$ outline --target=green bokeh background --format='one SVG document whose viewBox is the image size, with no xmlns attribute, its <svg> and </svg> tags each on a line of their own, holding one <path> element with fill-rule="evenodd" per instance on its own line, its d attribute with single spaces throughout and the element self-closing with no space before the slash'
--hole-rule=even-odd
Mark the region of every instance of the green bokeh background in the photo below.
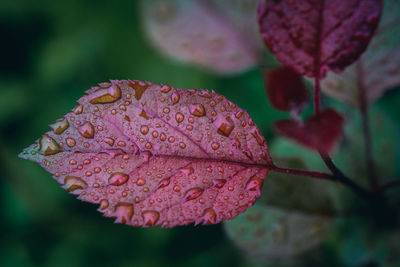
<svg viewBox="0 0 400 267">
<path fill-rule="evenodd" d="M 170 84 L 176 87 L 214 89 L 249 112 L 270 144 L 276 139 L 271 124 L 277 119 L 286 118 L 287 114 L 272 109 L 265 96 L 261 72 L 256 68 L 235 76 L 221 77 L 197 68 L 172 61 L 162 56 L 149 45 L 142 31 L 135 1 L 74 0 L 64 1 L 36 0 L 2 0 L 0 4 L 0 115 L 1 136 L 0 143 L 0 266 L 253 266 L 259 264 L 245 256 L 226 236 L 222 225 L 203 227 L 188 226 L 171 229 L 152 228 L 145 229 L 113 224 L 113 219 L 101 217 L 94 205 L 81 202 L 65 192 L 39 165 L 16 158 L 18 153 L 49 129 L 48 125 L 71 110 L 84 91 L 97 83 L 113 79 L 136 79 Z M 399 125 L 400 91 L 390 91 L 377 104 Z M 325 103 L 333 101 L 325 98 Z"/>
</svg>

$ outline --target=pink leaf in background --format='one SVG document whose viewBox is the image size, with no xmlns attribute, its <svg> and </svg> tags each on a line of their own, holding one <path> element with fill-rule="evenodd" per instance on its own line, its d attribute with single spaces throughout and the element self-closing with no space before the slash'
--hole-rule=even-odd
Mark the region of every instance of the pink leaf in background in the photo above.
<svg viewBox="0 0 400 267">
<path fill-rule="evenodd" d="M 266 142 L 248 114 L 224 97 L 213 92 L 178 89 L 166 85 L 160 86 L 153 83 L 127 80 L 101 84 L 87 91 L 88 95 L 82 97 L 73 111 L 51 125 L 53 130 L 46 133 L 34 144 L 23 151 L 20 157 L 40 163 L 68 191 L 77 195 L 79 199 L 99 205 L 99 209 L 105 216 L 116 218 L 116 222 L 143 227 L 158 225 L 170 227 L 192 223 L 212 224 L 233 218 L 251 206 L 260 195 L 260 190 L 271 162 Z"/>
<path fill-rule="evenodd" d="M 274 1 L 260 2 L 258 9 L 258 20 L 262 36 L 266 44 L 281 63 L 292 68 L 300 74 L 310 77 L 320 76 L 324 77 L 329 69 L 336 72 L 342 71 L 347 66 L 355 61 L 366 48 L 378 23 L 382 7 L 381 0 L 348 0 L 344 1 L 326 0 L 290 0 Z"/>
<path fill-rule="evenodd" d="M 308 118 L 305 123 L 299 121 L 289 120 L 280 120 L 275 123 L 277 130 L 287 137 L 295 141 L 300 144 L 310 148 L 327 152 L 331 151 L 336 143 L 343 134 L 344 118 L 332 108 L 323 109 L 318 115 L 313 115 Z"/>
<path fill-rule="evenodd" d="M 173 59 L 197 65 L 220 74 L 232 74 L 241 72 L 257 65 L 263 45 L 257 30 L 257 24 L 255 18 L 257 14 L 257 0 L 189 0 L 142 0 L 140 10 L 145 33 L 152 44 L 162 53 Z"/>
<path fill-rule="evenodd" d="M 286 67 L 281 67 L 265 72 L 266 88 L 269 100 L 272 106 L 279 110 L 285 111 L 289 111 L 294 110 L 298 112 L 302 110 L 307 101 L 307 91 L 305 85 L 302 80 L 300 75 L 299 75 L 291 69 Z"/>
</svg>

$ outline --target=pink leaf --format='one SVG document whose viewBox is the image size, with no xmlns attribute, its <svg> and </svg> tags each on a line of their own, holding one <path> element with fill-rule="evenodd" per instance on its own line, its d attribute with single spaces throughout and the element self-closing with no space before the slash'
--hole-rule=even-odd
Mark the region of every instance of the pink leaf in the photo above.
<svg viewBox="0 0 400 267">
<path fill-rule="evenodd" d="M 280 1 L 266 1 L 258 5 L 258 20 L 262 36 L 266 44 L 281 63 L 292 68 L 300 74 L 311 77 L 324 77 L 329 69 L 335 72 L 341 71 L 347 66 L 355 61 L 366 48 L 378 23 L 380 17 L 382 6 L 381 0 L 348 0 L 344 1 L 326 0 L 297 0 L 284 0 Z"/>
<path fill-rule="evenodd" d="M 160 86 L 153 83 L 127 80 L 101 84 L 87 91 L 88 95 L 82 97 L 73 111 L 51 126 L 53 130 L 46 133 L 34 144 L 23 151 L 20 157 L 40 163 L 68 191 L 77 195 L 79 199 L 99 205 L 99 209 L 105 216 L 117 218 L 115 222 L 144 227 L 158 225 L 170 227 L 192 223 L 212 224 L 233 218 L 251 206 L 260 195 L 260 190 L 271 163 L 267 145 L 258 128 L 254 124 L 248 114 L 224 97 L 213 92 L 178 89 L 166 85 Z"/>
<path fill-rule="evenodd" d="M 277 130 L 287 137 L 295 141 L 300 144 L 310 148 L 327 152 L 331 151 L 335 144 L 340 138 L 343 135 L 344 119 L 341 115 L 331 108 L 327 108 L 319 113 L 319 115 L 313 115 L 308 118 L 304 124 L 302 122 L 291 120 L 280 120 L 275 123 Z"/>
<path fill-rule="evenodd" d="M 255 19 L 257 11 L 257 0 L 246 0 L 246 4 L 241 0 L 164 0 L 142 0 L 140 9 L 145 33 L 150 41 L 157 49 L 170 58 L 200 66 L 221 74 L 231 74 L 244 71 L 257 64 L 263 45 L 257 30 L 257 24 Z"/>
<path fill-rule="evenodd" d="M 305 85 L 302 80 L 300 75 L 299 75 L 291 69 L 286 67 L 281 67 L 266 72 L 265 75 L 267 86 L 266 90 L 271 103 L 276 109 L 284 111 L 289 111 L 293 110 L 300 111 L 302 110 L 307 101 L 307 91 Z"/>
</svg>

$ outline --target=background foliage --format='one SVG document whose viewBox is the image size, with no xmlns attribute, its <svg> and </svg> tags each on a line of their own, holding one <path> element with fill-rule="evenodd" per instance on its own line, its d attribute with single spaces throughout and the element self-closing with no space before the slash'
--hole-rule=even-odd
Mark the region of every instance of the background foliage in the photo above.
<svg viewBox="0 0 400 267">
<path fill-rule="evenodd" d="M 213 89 L 247 110 L 262 131 L 272 149 L 272 156 L 301 156 L 310 170 L 324 169 L 317 156 L 281 138 L 277 138 L 272 128 L 273 121 L 288 117 L 286 113 L 274 110 L 268 102 L 264 91 L 262 73 L 257 67 L 237 75 L 223 77 L 198 68 L 178 63 L 164 57 L 149 45 L 142 30 L 136 1 L 100 1 L 84 0 L 56 1 L 2 0 L 0 4 L 0 94 L 0 125 L 1 129 L 0 152 L 0 208 L 1 215 L 0 266 L 85 266 L 89 265 L 136 266 L 257 266 L 267 264 L 264 259 L 248 254 L 233 243 L 222 225 L 203 227 L 186 226 L 169 229 L 154 228 L 144 229 L 112 224 L 112 219 L 100 217 L 93 205 L 81 202 L 70 196 L 41 168 L 30 162 L 18 159 L 16 155 L 42 133 L 48 130 L 47 124 L 60 117 L 75 106 L 75 102 L 91 85 L 111 79 L 136 79 L 170 84 L 176 87 Z M 315 257 L 305 256 L 308 262 L 329 262 L 333 265 L 352 266 L 372 262 L 399 263 L 396 259 L 386 257 L 390 250 L 398 251 L 399 245 L 391 228 L 385 224 L 370 226 L 368 221 L 356 219 L 337 222 Z M 399 155 L 400 90 L 390 90 L 378 101 L 374 110 L 379 117 L 372 124 L 379 170 L 388 175 L 387 180 L 399 177 L 399 168 L 394 167 Z M 353 164 L 363 155 L 362 146 L 358 144 L 361 134 L 360 124 L 356 121 L 346 128 L 346 136 L 338 150 L 338 163 L 349 175 L 361 180 L 364 172 L 362 163 Z M 349 107 L 326 97 L 322 100 L 345 112 L 350 123 L 354 114 L 348 111 Z M 332 196 L 339 207 L 347 205 L 349 196 L 338 194 Z M 281 211 L 272 211 L 270 217 L 281 216 Z M 259 205 L 254 211 L 263 210 L 267 213 L 269 209 Z M 333 189 L 348 192 L 339 185 L 333 185 Z M 389 193 L 395 196 L 400 191 L 393 189 Z M 257 241 L 257 235 L 245 237 Z M 245 218 L 239 217 L 237 222 L 242 223 Z M 379 241 L 364 240 L 366 236 L 374 236 L 368 239 Z M 270 59 L 266 64 L 276 64 Z M 264 185 L 268 187 L 268 176 Z"/>
</svg>

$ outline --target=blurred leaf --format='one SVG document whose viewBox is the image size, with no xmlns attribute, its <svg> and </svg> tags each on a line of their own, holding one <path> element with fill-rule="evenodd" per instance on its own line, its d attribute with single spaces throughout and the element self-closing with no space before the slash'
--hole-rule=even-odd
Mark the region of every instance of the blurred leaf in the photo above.
<svg viewBox="0 0 400 267">
<path fill-rule="evenodd" d="M 399 174 L 397 164 L 400 160 L 400 146 L 398 141 L 400 136 L 398 125 L 395 124 L 386 113 L 377 108 L 370 109 L 370 124 L 372 140 L 373 157 L 375 163 L 379 183 L 384 183 L 396 178 Z M 335 157 L 335 161 L 340 168 L 350 177 L 360 183 L 367 185 L 368 180 L 366 171 L 364 139 L 362 128 L 361 118 L 358 112 L 353 112 L 352 116 L 350 117 L 345 129 L 345 139 L 342 143 Z"/>
<path fill-rule="evenodd" d="M 383 14 L 377 31 L 372 39 L 368 48 L 358 61 L 339 74 L 329 73 L 325 79 L 321 83 L 322 90 L 329 95 L 343 101 L 345 101 L 357 106 L 359 105 L 359 89 L 360 83 L 365 89 L 368 101 L 373 102 L 383 94 L 386 90 L 391 89 L 400 84 L 400 2 L 397 0 L 386 0 L 384 6 Z"/>
<path fill-rule="evenodd" d="M 330 218 L 321 216 L 282 210 L 277 208 L 268 207 L 257 203 L 245 213 L 230 221 L 223 222 L 228 235 L 236 245 L 246 252 L 250 257 L 254 257 L 260 260 L 288 260 L 315 247 L 323 241 L 325 235 L 330 228 Z"/>
<path fill-rule="evenodd" d="M 259 34 L 255 35 L 257 27 L 256 20 L 256 0 L 247 1 L 245 5 L 243 2 L 230 0 L 218 1 L 212 0 L 208 1 L 192 0 L 142 0 L 141 5 L 141 15 L 144 25 L 144 31 L 153 45 L 163 53 L 172 58 L 201 66 L 221 74 L 231 74 L 243 71 L 257 64 L 261 47 Z"/>
<path fill-rule="evenodd" d="M 311 179 L 308 177 L 296 176 L 275 172 L 270 172 L 265 180 L 261 197 L 256 203 L 289 210 L 293 210 L 306 213 L 310 213 L 329 214 L 334 212 L 333 202 L 329 190 L 328 181 L 316 179 Z M 280 167 L 304 170 L 308 170 L 303 160 L 298 157 L 289 157 L 287 158 L 274 158 L 275 164 Z"/>
</svg>

